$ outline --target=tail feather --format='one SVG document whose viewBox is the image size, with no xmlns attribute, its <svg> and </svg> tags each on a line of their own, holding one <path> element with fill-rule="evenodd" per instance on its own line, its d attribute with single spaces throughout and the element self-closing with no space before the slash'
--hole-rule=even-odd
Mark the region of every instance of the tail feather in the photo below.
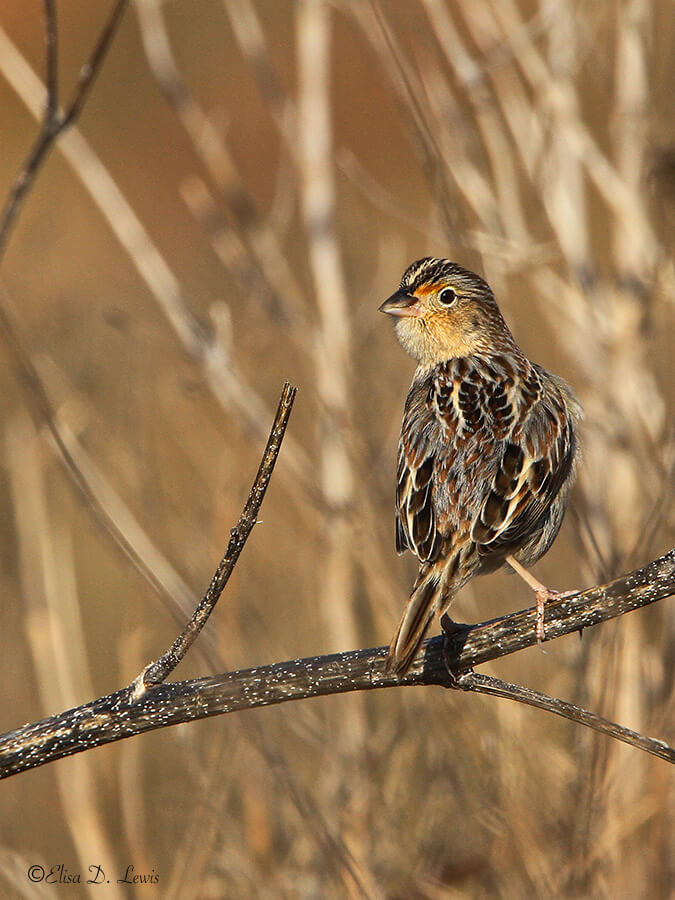
<svg viewBox="0 0 675 900">
<path fill-rule="evenodd" d="M 387 673 L 402 676 L 408 671 L 424 639 L 435 614 L 441 606 L 440 572 L 432 566 L 421 570 L 390 646 L 385 668 Z"/>
</svg>

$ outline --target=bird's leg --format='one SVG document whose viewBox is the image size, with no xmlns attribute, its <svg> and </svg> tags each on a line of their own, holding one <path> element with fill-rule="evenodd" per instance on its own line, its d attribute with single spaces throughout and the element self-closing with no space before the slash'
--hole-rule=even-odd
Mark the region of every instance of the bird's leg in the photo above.
<svg viewBox="0 0 675 900">
<path fill-rule="evenodd" d="M 544 585 L 528 570 L 523 566 L 511 555 L 506 557 L 506 561 L 517 574 L 533 589 L 536 599 L 537 616 L 536 623 L 536 631 L 537 641 L 545 641 L 544 612 L 545 605 L 547 601 L 556 600 L 577 593 L 577 591 L 565 591 L 561 592 L 549 589 Z"/>
</svg>

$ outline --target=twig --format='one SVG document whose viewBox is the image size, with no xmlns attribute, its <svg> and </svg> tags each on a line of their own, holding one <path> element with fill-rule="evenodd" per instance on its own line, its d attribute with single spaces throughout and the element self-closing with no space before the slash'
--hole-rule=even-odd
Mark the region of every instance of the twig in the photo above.
<svg viewBox="0 0 675 900">
<path fill-rule="evenodd" d="M 113 178 L 89 143 L 76 127 L 71 127 L 59 142 L 59 149 L 108 224 L 187 353 L 202 370 L 207 384 L 220 406 L 228 412 L 235 411 L 253 434 L 262 434 L 261 423 L 271 414 L 265 402 L 225 352 L 216 335 L 195 315 L 176 275 Z M 38 119 L 43 85 L 18 50 L 0 27 L 0 71 L 34 117 Z M 292 479 L 295 499 L 298 485 L 303 486 L 303 495 L 315 503 L 323 502 L 320 493 L 315 489 L 308 458 L 302 447 L 287 439 L 284 460 L 287 484 Z M 34 367 L 29 380 L 40 379 Z M 14 326 L 15 342 L 21 343 Z"/>
<path fill-rule="evenodd" d="M 45 23 L 46 69 L 45 84 L 47 92 L 43 128 L 44 129 L 51 123 L 57 121 L 59 106 L 58 61 L 58 33 L 55 0 L 43 0 Z"/>
<path fill-rule="evenodd" d="M 58 37 L 55 6 L 52 0 L 44 0 L 45 20 L 45 41 L 47 50 L 45 109 L 39 133 L 10 191 L 0 218 L 0 261 L 21 206 L 52 146 L 63 131 L 73 124 L 81 112 L 91 86 L 101 67 L 121 20 L 128 0 L 117 0 L 87 63 L 82 67 L 77 87 L 65 111 L 60 111 L 58 100 L 59 93 L 57 77 Z M 26 385 L 31 392 L 34 408 L 45 421 L 72 482 L 91 510 L 95 518 L 139 571 L 162 596 L 166 592 L 157 583 L 133 544 L 122 534 L 75 459 L 52 406 L 43 382 L 32 360 L 24 347 L 16 326 L 4 304 L 0 304 L 0 332 Z"/>
<path fill-rule="evenodd" d="M 190 648 L 206 623 L 224 589 L 237 562 L 244 545 L 257 521 L 257 516 L 271 478 L 291 413 L 297 389 L 286 381 L 283 388 L 278 408 L 258 471 L 243 510 L 236 527 L 232 529 L 230 539 L 225 553 L 215 572 L 207 590 L 184 629 L 165 653 L 143 670 L 134 683 L 134 696 L 140 696 L 149 687 L 162 683 L 176 667 Z"/>
<path fill-rule="evenodd" d="M 81 68 L 76 88 L 70 103 L 61 117 L 59 124 L 59 131 L 64 130 L 78 118 L 93 85 L 94 79 L 99 73 L 108 50 L 116 33 L 129 0 L 116 0 L 109 17 L 101 33 L 88 62 Z"/>
<path fill-rule="evenodd" d="M 126 1 L 116 4 L 87 65 L 83 68 L 78 88 L 64 117 L 71 128 L 59 143 L 60 148 L 128 253 L 137 270 L 171 324 L 185 349 L 204 371 L 209 386 L 224 409 L 235 407 L 251 430 L 257 434 L 269 411 L 267 405 L 240 373 L 224 351 L 218 334 L 207 332 L 190 310 L 177 279 L 109 174 L 73 123 L 81 111 L 86 91 L 103 63 L 104 51 L 111 41 Z M 97 522 L 161 598 L 174 602 L 177 596 L 160 583 L 134 542 L 126 536 L 109 510 L 95 483 L 82 468 L 75 446 L 52 406 L 45 384 L 24 345 L 17 325 L 4 304 L 0 304 L 0 338 L 4 339 L 31 397 L 33 409 L 45 421 L 68 475 Z M 43 138 L 44 124 L 39 139 L 26 158 L 0 217 L 0 261 L 25 192 L 34 185 L 36 175 L 51 145 L 64 129 L 49 132 L 48 139 Z M 45 88 L 0 27 L 0 70 L 34 116 L 40 119 L 40 99 Z M 284 457 L 294 485 L 301 484 L 315 504 L 321 499 L 311 493 L 311 467 L 302 448 L 287 441 Z M 52 35 L 56 19 L 47 17 L 46 29 L 48 53 L 56 53 L 56 45 Z M 47 62 L 48 98 L 54 96 L 55 87 L 51 74 L 56 68 L 53 59 Z M 47 107 L 56 105 L 48 99 Z"/>
<path fill-rule="evenodd" d="M 471 672 L 459 678 L 458 686 L 463 690 L 509 699 L 548 711 L 559 716 L 579 723 L 675 764 L 675 750 L 662 741 L 648 737 L 619 725 L 585 709 L 522 686 L 509 683 L 493 677 Z"/>
<path fill-rule="evenodd" d="M 57 71 L 58 53 L 58 38 L 56 12 L 54 0 L 44 0 L 46 57 L 46 91 L 45 108 L 40 130 L 33 146 L 10 191 L 0 219 L 0 259 L 3 253 L 13 225 L 21 205 L 48 153 L 58 136 L 76 120 L 80 113 L 95 79 L 98 74 L 118 28 L 128 0 L 117 0 L 86 64 L 81 69 L 77 86 L 65 112 L 59 109 L 59 96 Z"/>
<path fill-rule="evenodd" d="M 405 677 L 400 680 L 385 673 L 386 646 L 279 663 L 217 676 L 159 685 L 135 695 L 135 684 L 102 698 L 0 736 L 0 779 L 85 750 L 159 728 L 231 712 L 317 696 L 398 686 L 435 685 L 456 689 L 472 683 L 464 676 L 473 666 L 536 644 L 534 629 L 536 610 L 528 609 L 482 624 L 459 629 L 447 638 L 439 637 L 427 641 Z M 546 609 L 546 634 L 549 639 L 574 632 L 675 594 L 675 547 L 666 555 L 633 572 L 612 581 L 549 604 Z M 674 763 L 675 750 L 664 743 L 636 735 L 615 725 L 611 731 L 605 721 L 588 713 L 567 716 L 567 705 L 552 699 L 545 708 L 600 730 Z M 475 684 L 494 694 L 509 688 L 500 682 L 491 683 L 480 676 Z M 528 701 L 510 692 L 509 698 L 532 702 L 541 695 L 527 691 Z"/>
</svg>

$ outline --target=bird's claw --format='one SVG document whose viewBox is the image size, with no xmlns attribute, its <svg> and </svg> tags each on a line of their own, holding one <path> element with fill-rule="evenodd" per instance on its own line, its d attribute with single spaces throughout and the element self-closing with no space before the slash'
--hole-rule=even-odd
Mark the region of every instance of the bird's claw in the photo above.
<svg viewBox="0 0 675 900">
<path fill-rule="evenodd" d="M 545 606 L 547 602 L 560 600 L 578 593 L 578 590 L 558 591 L 545 588 L 540 590 L 535 590 L 536 604 L 536 624 L 535 629 L 537 640 L 540 643 L 546 640 L 544 617 Z"/>
<path fill-rule="evenodd" d="M 473 669 L 458 671 L 457 666 L 457 636 L 468 632 L 472 626 L 455 622 L 445 612 L 440 621 L 443 632 L 443 644 L 442 648 L 443 658 L 447 672 L 450 678 L 450 683 L 446 686 L 456 689 L 469 690 L 473 674 Z"/>
</svg>

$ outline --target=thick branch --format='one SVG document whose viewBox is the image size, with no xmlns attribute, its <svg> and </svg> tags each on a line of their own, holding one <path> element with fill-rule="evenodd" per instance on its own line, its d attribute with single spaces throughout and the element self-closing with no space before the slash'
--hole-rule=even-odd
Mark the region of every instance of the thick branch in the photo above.
<svg viewBox="0 0 675 900">
<path fill-rule="evenodd" d="M 387 648 L 381 647 L 279 663 L 247 670 L 152 687 L 133 702 L 133 686 L 61 714 L 21 728 L 0 737 L 0 777 L 6 777 L 88 749 L 162 727 L 226 713 L 316 696 L 404 685 L 432 685 L 479 690 L 484 679 L 474 675 L 474 685 L 461 676 L 477 664 L 509 654 L 536 643 L 534 608 L 460 630 L 445 640 L 439 637 L 428 641 L 406 676 L 400 680 L 383 673 Z M 546 636 L 550 639 L 588 627 L 675 594 L 675 549 L 648 565 L 608 583 L 549 604 L 546 610 Z M 675 762 L 675 752 L 656 740 L 649 751 Z M 486 692 L 505 694 L 494 686 L 482 684 Z M 446 656 L 456 676 L 449 675 Z M 561 703 L 557 713 L 564 715 Z M 577 720 L 589 724 L 581 715 Z"/>
</svg>

